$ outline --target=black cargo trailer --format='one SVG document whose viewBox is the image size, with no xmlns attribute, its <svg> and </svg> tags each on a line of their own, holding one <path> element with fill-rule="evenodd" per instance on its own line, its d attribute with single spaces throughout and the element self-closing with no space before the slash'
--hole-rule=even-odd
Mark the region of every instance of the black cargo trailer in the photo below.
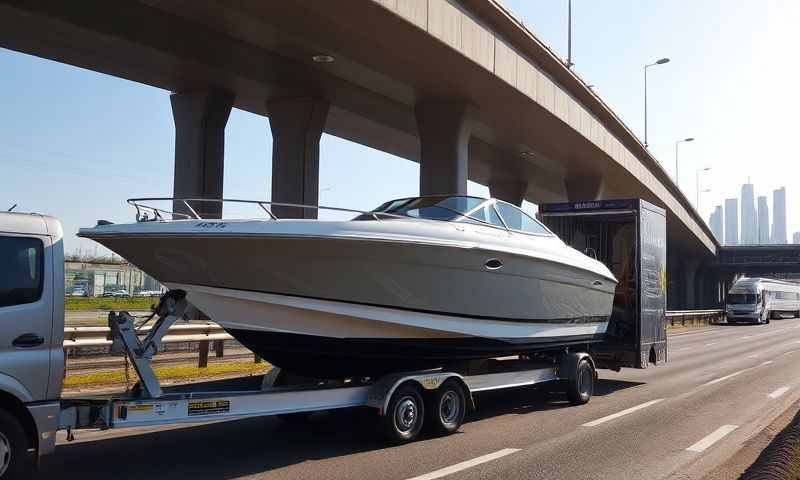
<svg viewBox="0 0 800 480">
<path fill-rule="evenodd" d="M 612 315 L 604 342 L 590 347 L 598 367 L 617 369 L 622 367 L 647 368 L 649 363 L 657 364 L 667 360 L 666 335 L 666 221 L 665 210 L 640 199 L 609 200 L 544 204 L 539 206 L 539 218 L 567 244 L 605 263 L 619 281 L 615 292 Z"/>
</svg>

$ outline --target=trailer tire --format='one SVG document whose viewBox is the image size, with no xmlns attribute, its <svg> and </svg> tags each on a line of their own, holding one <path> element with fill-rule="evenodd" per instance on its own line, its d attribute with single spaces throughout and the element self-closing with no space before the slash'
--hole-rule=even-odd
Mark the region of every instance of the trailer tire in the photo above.
<svg viewBox="0 0 800 480">
<path fill-rule="evenodd" d="M 569 402 L 573 405 L 581 405 L 586 403 L 591 399 L 594 390 L 595 372 L 589 360 L 583 357 L 579 362 L 575 371 L 572 377 L 566 380 L 566 391 Z"/>
<path fill-rule="evenodd" d="M 33 470 L 34 465 L 32 453 L 28 452 L 29 446 L 27 436 L 24 427 L 12 414 L 5 410 L 0 410 L 0 477 L 4 480 L 13 480 L 29 478 Z"/>
<path fill-rule="evenodd" d="M 462 424 L 466 413 L 466 394 L 462 385 L 457 381 L 453 379 L 448 379 L 438 388 L 429 394 L 427 398 L 428 402 L 426 405 L 427 425 L 431 432 L 437 435 L 448 435 L 456 432 Z"/>
<path fill-rule="evenodd" d="M 382 418 L 383 436 L 392 444 L 398 445 L 408 443 L 416 439 L 423 427 L 425 415 L 424 401 L 420 386 L 415 383 L 406 383 L 399 386 L 393 393 L 388 403 L 388 407 Z"/>
</svg>

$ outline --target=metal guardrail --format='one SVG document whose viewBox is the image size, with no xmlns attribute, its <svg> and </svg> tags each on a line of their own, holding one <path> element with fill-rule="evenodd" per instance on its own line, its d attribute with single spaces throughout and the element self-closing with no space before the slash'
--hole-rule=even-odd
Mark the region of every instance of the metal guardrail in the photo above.
<svg viewBox="0 0 800 480">
<path fill-rule="evenodd" d="M 175 325 L 170 328 L 161 342 L 165 343 L 196 342 L 208 341 L 229 340 L 234 338 L 222 329 L 218 324 L 210 323 L 196 324 Z M 106 327 L 65 327 L 63 347 L 67 349 L 85 347 L 108 346 L 112 344 L 110 328 Z M 151 326 L 145 326 L 139 332 L 146 335 L 150 330 Z"/>
<path fill-rule="evenodd" d="M 208 365 L 208 360 L 210 343 L 214 341 L 214 350 L 217 357 L 223 357 L 225 340 L 233 340 L 233 337 L 217 324 L 209 322 L 201 324 L 197 323 L 191 324 L 173 325 L 160 342 L 165 343 L 198 343 L 199 349 L 198 367 L 203 368 Z M 107 327 L 65 327 L 64 334 L 63 348 L 67 354 L 70 350 L 87 347 L 98 347 L 109 346 L 113 343 L 111 337 L 111 330 Z M 151 330 L 151 326 L 145 326 L 138 331 L 142 334 L 146 334 Z M 254 354 L 256 363 L 260 360 L 258 356 Z"/>
<path fill-rule="evenodd" d="M 677 322 L 681 325 L 686 325 L 687 321 L 693 323 L 703 323 L 707 324 L 712 323 L 720 323 L 725 317 L 725 309 L 707 309 L 705 310 L 688 310 L 666 311 L 666 317 L 670 325 L 675 326 Z"/>
</svg>

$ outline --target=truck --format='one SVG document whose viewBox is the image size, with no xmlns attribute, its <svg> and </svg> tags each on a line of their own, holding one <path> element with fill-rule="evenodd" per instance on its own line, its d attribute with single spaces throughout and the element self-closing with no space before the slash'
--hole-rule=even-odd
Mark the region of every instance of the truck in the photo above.
<svg viewBox="0 0 800 480">
<path fill-rule="evenodd" d="M 146 333 L 128 312 L 110 312 L 108 320 L 113 342 L 110 350 L 126 355 L 140 379 L 131 391 L 113 395 L 62 398 L 65 361 L 63 346 L 64 318 L 64 259 L 63 234 L 59 220 L 46 215 L 0 212 L 0 374 L 0 479 L 25 478 L 35 470 L 41 458 L 55 451 L 57 431 L 66 430 L 69 441 L 77 430 L 88 428 L 108 429 L 209 421 L 275 415 L 288 422 L 305 421 L 311 412 L 355 407 L 372 408 L 386 440 L 394 445 L 414 441 L 423 430 L 444 436 L 459 430 L 468 409 L 475 409 L 474 395 L 484 392 L 547 383 L 562 390 L 571 404 L 580 405 L 590 401 L 599 368 L 642 367 L 639 360 L 649 355 L 666 359 L 664 336 L 654 329 L 665 328 L 659 266 L 662 262 L 663 224 L 645 222 L 643 212 L 630 208 L 607 214 L 612 221 L 630 220 L 638 233 L 627 234 L 626 253 L 636 259 L 634 272 L 622 293 L 639 292 L 641 299 L 620 296 L 619 308 L 649 308 L 647 315 L 631 311 L 616 314 L 617 329 L 609 345 L 575 346 L 557 351 L 487 360 L 458 371 L 439 369 L 394 373 L 383 377 L 321 381 L 299 378 L 273 367 L 266 375 L 162 387 L 150 363 L 171 325 L 185 314 L 188 305 L 180 291 L 165 292 L 151 315 L 154 322 Z M 598 217 L 562 215 L 565 225 L 561 230 L 577 238 L 585 228 L 594 229 Z M 615 266 L 623 251 L 591 242 L 585 246 Z M 650 248 L 640 243 L 639 229 L 660 228 L 652 238 L 662 238 Z M 640 289 L 634 284 L 641 278 L 650 283 Z M 555 228 L 557 214 L 546 220 Z M 635 324 L 643 320 L 649 322 L 644 330 Z M 556 213 L 550 206 L 544 212 Z M 584 224 L 568 228 L 566 224 Z"/>
<path fill-rule="evenodd" d="M 737 280 L 726 294 L 726 319 L 729 324 L 744 322 L 758 324 L 768 324 L 772 318 L 778 318 L 782 316 L 800 317 L 800 283 L 766 278 L 751 278 L 745 277 Z"/>
<path fill-rule="evenodd" d="M 618 280 L 614 298 L 612 314 L 604 343 L 592 347 L 593 359 L 604 368 L 618 369 L 622 367 L 645 368 L 650 364 L 658 364 L 667 361 L 666 314 L 667 279 L 666 274 L 666 210 L 641 199 L 616 199 L 594 201 L 553 203 L 539 205 L 538 216 L 545 225 L 569 245 L 605 263 Z"/>
</svg>

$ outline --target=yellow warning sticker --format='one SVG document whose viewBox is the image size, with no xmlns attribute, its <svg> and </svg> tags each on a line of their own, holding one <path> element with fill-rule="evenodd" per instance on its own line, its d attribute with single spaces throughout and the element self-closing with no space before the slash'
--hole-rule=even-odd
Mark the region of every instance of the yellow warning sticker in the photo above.
<svg viewBox="0 0 800 480">
<path fill-rule="evenodd" d="M 127 406 L 129 412 L 130 411 L 137 411 L 139 412 L 144 411 L 152 411 L 153 409 L 153 405 L 151 404 L 132 404 Z"/>
<path fill-rule="evenodd" d="M 212 400 L 210 401 L 194 401 L 188 403 L 188 415 L 192 416 L 209 415 L 222 413 L 226 413 L 230 411 L 230 400 Z"/>
</svg>

